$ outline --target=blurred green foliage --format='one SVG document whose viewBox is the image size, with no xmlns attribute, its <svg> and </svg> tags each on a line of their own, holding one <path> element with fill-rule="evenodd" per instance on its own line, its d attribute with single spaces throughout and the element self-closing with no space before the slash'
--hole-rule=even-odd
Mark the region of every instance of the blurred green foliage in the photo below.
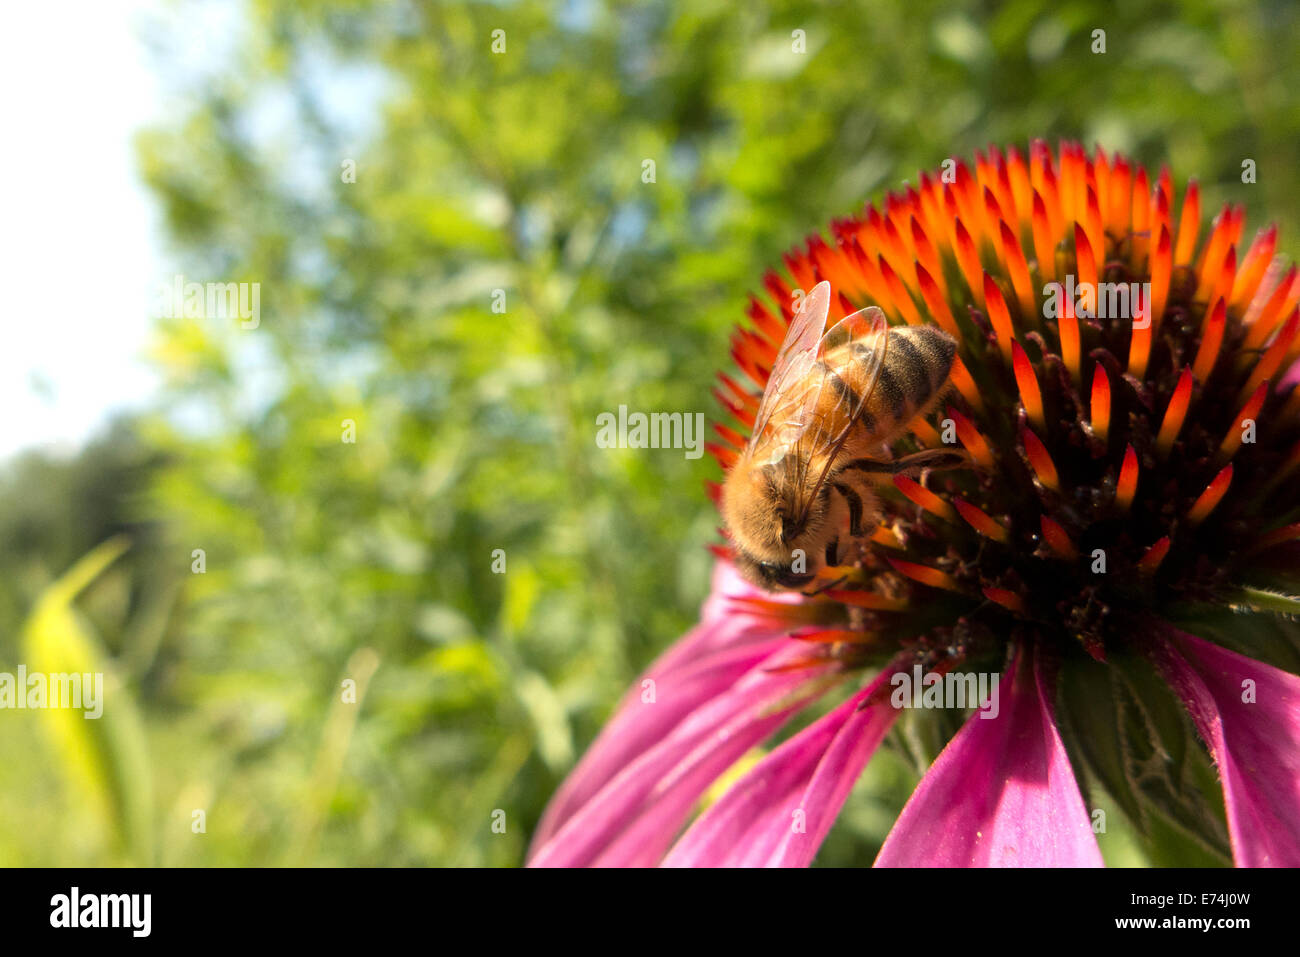
<svg viewBox="0 0 1300 957">
<path fill-rule="evenodd" d="M 1293 159 L 1300 151 L 1300 66 L 1292 54 L 1298 10 L 1286 2 L 839 3 L 623 2 L 251 2 L 191 57 L 183 8 L 147 26 L 173 109 L 139 140 L 140 166 L 162 209 L 173 265 L 190 280 L 260 282 L 260 326 L 215 319 L 159 319 L 155 355 L 168 383 L 156 413 L 71 462 L 16 465 L 0 519 L 5 531 L 2 668 L 18 660 L 14 635 L 44 586 L 111 531 L 136 530 L 136 549 L 78 601 L 101 608 L 105 642 L 142 714 L 153 790 L 153 857 L 162 864 L 518 864 L 545 802 L 635 674 L 692 623 L 707 585 L 716 516 L 703 491 L 716 468 L 675 451 L 599 450 L 595 416 L 626 403 L 631 409 L 715 413 L 709 390 L 748 293 L 799 239 L 925 169 L 988 144 L 1079 137 L 1201 179 L 1207 207 L 1245 201 L 1254 226 L 1279 221 L 1286 251 L 1300 250 Z M 56 812 L 80 804 L 59 773 L 57 754 L 34 720 L 0 739 L 0 862 L 112 862 L 122 854 L 91 820 Z M 916 778 L 899 760 L 885 757 L 863 778 L 821 862 L 868 864 Z M 1113 863 L 1135 862 L 1119 813 L 1104 846 Z M 1258 184 L 1240 183 L 1243 159 L 1258 163 Z M 206 833 L 192 833 L 193 810 L 206 810 Z M 506 833 L 492 833 L 493 810 L 506 811 Z M 356 705 L 341 704 L 346 681 L 355 681 Z"/>
</svg>

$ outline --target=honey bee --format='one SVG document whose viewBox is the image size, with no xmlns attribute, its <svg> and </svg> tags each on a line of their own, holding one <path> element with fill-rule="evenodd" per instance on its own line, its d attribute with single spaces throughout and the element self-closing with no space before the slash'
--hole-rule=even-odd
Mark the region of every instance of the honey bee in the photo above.
<svg viewBox="0 0 1300 957">
<path fill-rule="evenodd" d="M 830 305 L 831 287 L 825 280 L 812 288 L 792 321 L 759 404 L 750 441 L 725 478 L 721 510 L 731 538 L 737 569 L 751 582 L 763 588 L 807 589 L 824 567 L 839 565 L 879 524 L 880 503 L 871 486 L 871 477 L 967 465 L 967 456 L 955 449 L 927 450 L 895 459 L 888 445 L 903 434 L 914 417 L 932 410 L 946 392 L 957 344 L 950 335 L 932 326 L 906 326 L 891 330 L 881 309 L 871 306 L 841 320 L 823 334 Z"/>
</svg>

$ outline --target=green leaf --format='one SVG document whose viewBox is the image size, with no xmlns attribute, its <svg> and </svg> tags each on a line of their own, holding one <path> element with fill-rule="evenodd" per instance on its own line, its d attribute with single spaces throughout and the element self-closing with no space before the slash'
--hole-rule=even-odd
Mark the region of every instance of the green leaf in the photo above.
<svg viewBox="0 0 1300 957">
<path fill-rule="evenodd" d="M 1106 665 L 1083 658 L 1070 661 L 1061 671 L 1059 719 L 1072 758 L 1079 760 L 1088 775 L 1105 789 L 1135 829 L 1141 846 L 1152 862 L 1163 865 L 1200 866 L 1222 865 L 1230 860 L 1227 835 L 1214 771 L 1182 707 L 1150 665 L 1140 657 L 1114 654 Z"/>
<path fill-rule="evenodd" d="M 1300 616 L 1300 597 L 1290 595 L 1269 589 L 1244 586 L 1237 595 L 1229 596 L 1229 600 L 1236 604 L 1244 605 L 1251 611 L 1267 611 L 1294 616 Z"/>
<path fill-rule="evenodd" d="M 1207 853 L 1223 862 L 1230 860 L 1230 847 L 1219 792 L 1208 756 L 1198 742 L 1185 710 L 1148 662 L 1138 657 L 1119 655 L 1112 660 L 1112 679 L 1122 736 L 1124 768 L 1128 786 L 1141 799 L 1146 835 L 1153 858 L 1168 852 L 1166 823 L 1182 833 L 1183 839 L 1174 843 L 1185 846 L 1187 836 L 1196 839 Z"/>
<path fill-rule="evenodd" d="M 1070 662 L 1062 669 L 1059 681 L 1060 708 L 1058 712 L 1062 729 L 1071 746 L 1068 750 L 1072 757 L 1080 758 L 1088 770 L 1113 798 L 1134 825 L 1140 830 L 1144 824 L 1139 799 L 1128 783 L 1120 737 L 1120 729 L 1109 667 L 1089 658 L 1081 658 Z"/>
<path fill-rule="evenodd" d="M 90 806 L 104 832 L 114 837 L 118 846 L 132 863 L 146 865 L 153 862 L 152 789 L 147 743 L 131 690 L 121 679 L 91 626 L 72 604 L 75 598 L 128 548 L 128 542 L 120 538 L 107 541 L 86 555 L 41 595 L 23 629 L 22 648 L 29 674 L 102 676 L 102 714 L 97 718 L 87 717 L 88 711 L 66 707 L 46 708 L 42 712 L 60 761 L 70 803 Z"/>
<path fill-rule="evenodd" d="M 1300 674 L 1300 622 L 1270 613 L 1249 613 L 1217 605 L 1181 606 L 1167 616 L 1169 621 L 1180 629 L 1198 637 L 1215 642 L 1239 653 L 1290 672 Z"/>
</svg>

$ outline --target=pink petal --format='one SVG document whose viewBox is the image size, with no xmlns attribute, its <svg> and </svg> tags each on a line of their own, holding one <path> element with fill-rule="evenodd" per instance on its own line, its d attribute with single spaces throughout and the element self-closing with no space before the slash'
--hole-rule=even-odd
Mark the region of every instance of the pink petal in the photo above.
<svg viewBox="0 0 1300 957">
<path fill-rule="evenodd" d="M 1188 711 L 1219 769 L 1234 860 L 1240 866 L 1300 866 L 1300 677 L 1168 627 L 1154 649 L 1155 662 Z M 1243 701 L 1247 680 L 1253 682 L 1254 704 Z"/>
<path fill-rule="evenodd" d="M 809 701 L 801 691 L 826 672 L 824 668 L 811 667 L 790 671 L 771 670 L 807 657 L 809 649 L 797 642 L 790 642 L 750 670 L 732 688 L 694 710 L 667 735 L 612 778 L 535 851 L 530 866 L 637 866 L 655 863 L 673 839 L 694 803 L 713 780 Z"/>
<path fill-rule="evenodd" d="M 804 600 L 797 593 L 769 593 L 756 588 L 744 580 L 728 562 L 720 561 L 715 564 L 710 592 L 702 606 L 700 624 L 663 653 L 642 677 L 651 677 L 674 670 L 717 651 L 757 640 L 788 634 L 794 627 L 789 620 L 754 610 L 746 601 L 755 599 L 778 604 L 796 606 Z M 634 699 L 640 692 L 634 687 L 627 697 Z"/>
<path fill-rule="evenodd" d="M 730 687 L 747 671 L 770 654 L 784 641 L 791 625 L 774 617 L 752 613 L 734 599 L 752 597 L 795 601 L 784 596 L 770 596 L 745 583 L 728 563 L 720 562 L 715 567 L 713 589 L 703 608 L 701 624 L 665 652 L 633 685 L 595 741 L 558 790 L 533 834 L 532 849 L 538 849 L 618 772 L 667 735 L 685 716 Z M 645 680 L 655 681 L 654 704 L 642 700 Z"/>
<path fill-rule="evenodd" d="M 593 797 L 611 778 L 660 741 L 690 713 L 734 686 L 745 673 L 769 656 L 785 639 L 778 639 L 719 651 L 665 674 L 653 668 L 639 679 L 578 764 L 554 796 L 533 837 L 533 848 L 539 847 L 583 805 Z M 655 680 L 653 701 L 642 699 L 643 680 Z"/>
<path fill-rule="evenodd" d="M 854 696 L 767 755 L 696 821 L 668 855 L 664 866 L 808 866 L 823 840 L 864 765 L 898 715 L 886 699 L 866 708 L 861 705 L 886 683 L 895 669 L 889 668 Z M 795 828 L 795 811 L 802 811 L 801 828 Z"/>
<path fill-rule="evenodd" d="M 1001 689 L 1000 712 L 996 718 L 982 718 L 978 710 L 939 755 L 902 812 L 880 852 L 876 866 L 1102 866 L 1102 860 L 1069 760 L 1054 722 L 1052 685 L 1033 649 L 1019 646 L 1006 673 L 1014 676 L 1009 691 Z"/>
</svg>

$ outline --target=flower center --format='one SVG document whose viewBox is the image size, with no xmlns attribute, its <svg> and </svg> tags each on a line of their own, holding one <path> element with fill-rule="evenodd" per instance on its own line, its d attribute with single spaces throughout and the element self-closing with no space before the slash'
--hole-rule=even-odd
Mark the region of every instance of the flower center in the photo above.
<svg viewBox="0 0 1300 957">
<path fill-rule="evenodd" d="M 981 159 L 974 178 L 961 166 L 952 185 L 922 177 L 922 186 L 861 219 L 836 222 L 836 247 L 814 237 L 805 256 L 786 259 L 801 288 L 826 277 L 854 309 L 875 303 L 901 323 L 937 322 L 960 341 L 951 400 L 892 449 L 898 455 L 947 444 L 965 448 L 973 468 L 894 478 L 881 489 L 882 520 L 858 562 L 824 571 L 827 598 L 844 604 L 849 622 L 836 655 L 869 657 L 899 642 L 918 642 L 937 661 L 997 651 L 1014 635 L 1027 632 L 1102 659 L 1154 610 L 1206 601 L 1229 602 L 1243 564 L 1255 564 L 1262 550 L 1299 539 L 1300 497 L 1291 477 L 1300 465 L 1300 390 L 1278 388 L 1300 349 L 1300 278 L 1272 262 L 1276 231 L 1263 230 L 1237 264 L 1244 216 L 1240 208 L 1225 208 L 1198 250 L 1199 192 L 1190 186 L 1177 229 L 1171 220 L 1172 184 L 1164 173 L 1146 201 L 1144 171 L 1134 178 L 1126 161 L 1088 163 L 1080 148 L 1067 146 L 1057 167 L 1044 147 L 1031 150 L 1031 173 L 1016 158 Z M 760 385 L 771 358 L 768 346 L 740 335 L 734 355 Z M 793 289 L 771 275 L 767 287 L 779 301 Z M 750 311 L 760 331 L 773 318 L 756 305 Z M 744 396 L 732 388 L 732 409 L 744 420 Z M 946 226 L 937 209 L 952 213 L 956 226 Z"/>
</svg>

